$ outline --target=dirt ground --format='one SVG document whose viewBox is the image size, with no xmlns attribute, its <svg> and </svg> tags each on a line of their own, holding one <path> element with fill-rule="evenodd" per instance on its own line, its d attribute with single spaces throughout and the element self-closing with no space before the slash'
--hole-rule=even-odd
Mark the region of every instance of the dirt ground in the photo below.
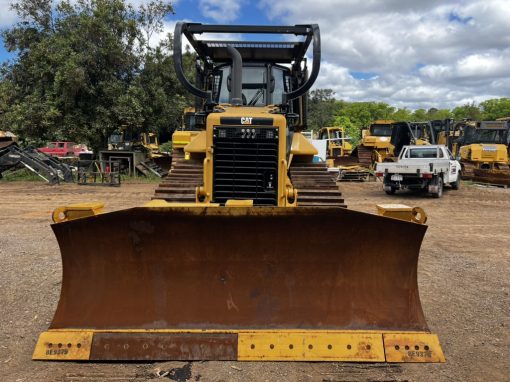
<svg viewBox="0 0 510 382">
<path fill-rule="evenodd" d="M 31 356 L 39 333 L 47 329 L 57 303 L 61 280 L 61 265 L 58 247 L 50 227 L 50 213 L 57 205 L 85 201 L 102 201 L 112 210 L 139 205 L 148 200 L 156 184 L 125 184 L 120 188 L 89 188 L 72 185 L 49 186 L 39 182 L 0 182 L 0 381 L 13 382 L 44 381 L 143 381 L 155 379 L 181 381 L 465 381 L 508 381 L 510 377 L 510 276 L 510 189 L 489 188 L 464 184 L 460 191 L 447 191 L 441 200 L 410 194 L 385 195 L 378 183 L 346 184 L 341 187 L 349 208 L 374 213 L 376 204 L 392 202 L 423 206 L 429 216 L 429 227 L 421 251 L 419 269 L 419 282 L 422 304 L 431 330 L 439 335 L 447 360 L 446 364 L 412 364 L 390 365 L 380 364 L 275 362 L 271 363 L 235 362 L 104 363 L 100 364 L 31 361 Z"/>
</svg>

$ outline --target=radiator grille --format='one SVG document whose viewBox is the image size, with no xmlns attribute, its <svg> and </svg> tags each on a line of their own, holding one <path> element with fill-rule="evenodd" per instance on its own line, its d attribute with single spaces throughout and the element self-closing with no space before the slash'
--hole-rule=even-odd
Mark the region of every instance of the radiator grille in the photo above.
<svg viewBox="0 0 510 382">
<path fill-rule="evenodd" d="M 255 205 L 277 205 L 278 175 L 278 129 L 274 128 L 250 126 L 246 127 L 216 126 L 213 130 L 213 202 L 223 204 L 230 199 L 245 200 L 252 199 Z"/>
</svg>

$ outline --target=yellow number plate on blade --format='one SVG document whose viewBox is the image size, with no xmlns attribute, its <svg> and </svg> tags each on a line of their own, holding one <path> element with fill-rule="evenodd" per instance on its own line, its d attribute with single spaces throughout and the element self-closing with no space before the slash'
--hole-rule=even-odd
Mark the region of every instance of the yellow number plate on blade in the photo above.
<svg viewBox="0 0 510 382">
<path fill-rule="evenodd" d="M 383 334 L 386 357 L 386 362 L 445 362 L 445 358 L 440 345 L 437 335 L 425 333 L 415 333 L 411 334 L 401 333 L 393 333 L 389 334 Z"/>
<path fill-rule="evenodd" d="M 35 360 L 88 360 L 90 356 L 91 344 L 92 344 L 93 332 L 88 332 L 84 331 L 78 332 L 61 332 L 57 331 L 53 332 L 50 331 L 41 333 L 32 357 Z"/>
</svg>

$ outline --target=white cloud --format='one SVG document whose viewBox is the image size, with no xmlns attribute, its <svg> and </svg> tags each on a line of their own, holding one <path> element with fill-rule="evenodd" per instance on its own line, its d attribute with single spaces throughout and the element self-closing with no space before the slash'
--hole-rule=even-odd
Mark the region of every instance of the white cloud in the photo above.
<svg viewBox="0 0 510 382">
<path fill-rule="evenodd" d="M 510 39 L 510 0 L 434 0 L 430 1 L 414 0 L 375 0 L 360 2 L 356 0 L 260 0 L 260 7 L 274 23 L 318 23 L 321 28 L 323 63 L 316 87 L 329 87 L 335 90 L 338 98 L 353 100 L 377 100 L 408 107 L 450 107 L 464 102 L 510 95 Z M 364 80 L 354 78 L 351 72 L 362 72 Z"/>
<path fill-rule="evenodd" d="M 243 1 L 244 0 L 199 0 L 198 5 L 200 9 L 203 16 L 211 19 L 219 23 L 223 23 L 230 22 L 235 20 L 239 17 Z"/>
<path fill-rule="evenodd" d="M 10 5 L 12 2 L 12 0 L 0 0 L 0 28 L 3 28 L 11 26 L 17 19 L 17 16 L 15 12 L 10 9 Z"/>
</svg>

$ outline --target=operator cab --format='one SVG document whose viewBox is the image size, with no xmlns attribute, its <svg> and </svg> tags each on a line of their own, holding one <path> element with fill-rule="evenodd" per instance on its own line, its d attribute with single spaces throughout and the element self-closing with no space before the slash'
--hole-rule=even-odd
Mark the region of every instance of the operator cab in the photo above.
<svg viewBox="0 0 510 382">
<path fill-rule="evenodd" d="M 463 129 L 463 133 L 456 141 L 460 146 L 475 144 L 501 144 L 506 145 L 508 140 L 508 126 L 505 122 L 499 121 L 483 121 L 479 122 L 462 124 Z"/>
<path fill-rule="evenodd" d="M 473 143 L 492 144 L 506 144 L 507 130 L 501 129 L 485 129 L 482 128 L 478 129 L 468 129 L 466 132 L 466 139 Z"/>
<path fill-rule="evenodd" d="M 369 135 L 373 136 L 386 137 L 390 137 L 392 134 L 392 125 L 390 124 L 379 124 L 373 123 L 375 124 L 371 124 L 369 129 L 370 133 Z"/>
<path fill-rule="evenodd" d="M 242 69 L 242 100 L 243 106 L 264 106 L 283 103 L 283 94 L 290 91 L 290 71 L 288 68 L 274 64 L 267 64 L 245 63 Z M 213 73 L 213 79 L 210 88 L 213 93 L 213 99 L 220 104 L 231 103 L 231 65 L 226 64 L 216 69 Z"/>
<path fill-rule="evenodd" d="M 317 25 L 273 26 L 207 25 L 192 23 L 177 23 L 174 35 L 174 64 L 178 78 L 185 88 L 196 97 L 195 107 L 197 119 L 196 124 L 198 128 L 205 128 L 205 121 L 209 113 L 217 112 L 229 106 L 260 107 L 271 107 L 271 112 L 285 115 L 289 127 L 296 131 L 306 129 L 306 114 L 307 92 L 317 78 L 320 67 L 320 33 Z M 291 35 L 296 38 L 272 41 L 258 41 L 248 40 L 240 41 L 208 40 L 204 38 L 207 33 L 220 34 L 224 33 L 246 35 L 263 34 L 283 36 Z M 186 37 L 188 41 L 197 54 L 195 80 L 192 84 L 184 74 L 182 67 L 182 44 L 181 35 Z M 307 56 L 308 47 L 312 47 L 312 70 L 308 73 Z"/>
</svg>

